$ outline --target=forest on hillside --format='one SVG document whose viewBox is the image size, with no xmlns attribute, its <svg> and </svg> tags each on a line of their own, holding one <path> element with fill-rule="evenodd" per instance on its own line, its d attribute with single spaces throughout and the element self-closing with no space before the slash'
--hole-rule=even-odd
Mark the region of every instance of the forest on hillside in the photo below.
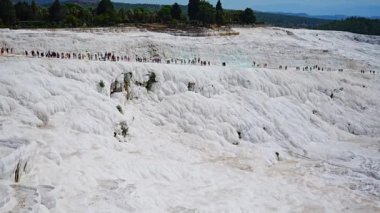
<svg viewBox="0 0 380 213">
<path fill-rule="evenodd" d="M 380 20 L 378 19 L 371 19 L 356 17 L 353 17 L 338 21 L 333 21 L 322 25 L 317 28 L 323 30 L 327 30 L 346 31 L 360 34 L 375 35 L 380 35 Z"/>
</svg>

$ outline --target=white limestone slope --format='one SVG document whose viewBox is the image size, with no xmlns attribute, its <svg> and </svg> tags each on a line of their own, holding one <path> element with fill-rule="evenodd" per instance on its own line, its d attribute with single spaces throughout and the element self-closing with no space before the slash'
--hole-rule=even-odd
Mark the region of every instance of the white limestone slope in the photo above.
<svg viewBox="0 0 380 213">
<path fill-rule="evenodd" d="M 167 58 L 200 56 L 217 64 L 226 60 L 228 67 L 130 63 L 15 57 L 0 57 L 0 165 L 5 165 L 0 181 L 0 212 L 248 212 L 380 212 L 380 92 L 379 75 L 361 74 L 359 69 L 379 69 L 380 65 L 377 59 L 380 55 L 379 38 L 346 33 L 270 28 L 255 29 L 238 29 L 241 35 L 234 37 L 186 38 L 154 33 L 131 32 L 127 34 L 113 33 L 92 34 L 63 31 L 0 31 L 2 41 L 18 50 L 37 47 L 41 50 L 74 51 L 112 51 L 125 54 L 152 54 L 156 51 Z M 145 82 L 150 72 L 155 72 L 158 81 L 151 92 L 136 85 L 132 86 L 133 100 L 126 100 L 124 93 L 109 94 L 110 83 L 125 72 L 132 72 L 134 81 Z M 316 64 L 334 69 L 345 68 L 345 72 L 309 72 L 295 71 L 294 67 Z M 14 182 L 14 166 L 21 158 L 30 163 L 18 183 Z M 121 121 L 127 121 L 129 128 L 128 136 L 122 142 L 113 136 Z M 268 64 L 271 69 L 286 64 L 291 67 L 288 71 L 248 67 L 252 60 Z M 9 144 L 22 145 L 24 151 L 12 151 Z M 195 92 L 188 91 L 188 82 L 195 82 Z M 98 87 L 100 79 L 107 85 L 103 90 Z M 10 163 L 3 157 L 12 155 L 14 160 Z M 122 105 L 124 114 L 118 112 L 116 105 Z M 276 158 L 275 151 L 280 153 L 280 162 Z"/>
</svg>

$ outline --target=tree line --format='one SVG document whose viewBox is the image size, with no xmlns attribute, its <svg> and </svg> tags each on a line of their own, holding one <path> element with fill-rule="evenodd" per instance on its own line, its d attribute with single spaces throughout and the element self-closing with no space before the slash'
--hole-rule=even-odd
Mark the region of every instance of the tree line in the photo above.
<svg viewBox="0 0 380 213">
<path fill-rule="evenodd" d="M 11 0 L 0 0 L 0 27 L 81 27 L 104 26 L 112 26 L 120 24 L 135 23 L 159 23 L 171 25 L 187 25 L 204 26 L 208 27 L 214 25 L 219 26 L 233 24 L 254 24 L 256 20 L 256 16 L 252 9 L 248 8 L 242 11 L 238 10 L 224 10 L 221 1 L 219 0 L 215 6 L 206 1 L 198 0 L 189 0 L 187 7 L 187 11 L 182 10 L 184 7 L 176 3 L 169 5 L 162 6 L 159 10 L 152 10 L 141 8 L 126 9 L 122 8 L 118 10 L 114 8 L 114 4 L 109 0 L 101 0 L 94 8 L 73 3 L 67 3 L 61 4 L 59 0 L 55 0 L 49 7 L 40 6 L 33 0 L 30 4 L 26 2 L 19 2 L 13 5 Z"/>
</svg>

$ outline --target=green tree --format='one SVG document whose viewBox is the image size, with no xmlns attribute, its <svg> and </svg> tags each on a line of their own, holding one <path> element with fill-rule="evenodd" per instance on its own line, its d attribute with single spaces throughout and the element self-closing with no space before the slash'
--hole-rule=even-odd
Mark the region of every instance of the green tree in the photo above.
<svg viewBox="0 0 380 213">
<path fill-rule="evenodd" d="M 188 7 L 188 15 L 190 20 L 198 20 L 199 8 L 201 2 L 199 1 L 201 0 L 189 0 Z"/>
<path fill-rule="evenodd" d="M 38 13 L 39 9 L 35 1 L 36 0 L 32 0 L 31 5 L 31 10 L 33 19 L 37 19 L 38 17 Z"/>
<path fill-rule="evenodd" d="M 171 10 L 171 6 L 167 5 L 162 7 L 161 8 L 158 12 L 157 14 L 159 19 L 161 20 L 159 21 L 166 23 L 172 20 Z"/>
<path fill-rule="evenodd" d="M 122 9 L 119 9 L 118 14 L 118 19 L 121 21 L 119 22 L 123 22 L 123 24 L 126 20 L 126 13 L 124 8 L 120 8 Z"/>
<path fill-rule="evenodd" d="M 198 20 L 202 22 L 204 24 L 202 25 L 207 25 L 214 24 L 215 22 L 215 10 L 213 6 L 209 3 L 205 1 L 201 1 L 199 7 Z"/>
<path fill-rule="evenodd" d="M 65 6 L 65 24 L 71 27 L 87 26 L 91 25 L 91 20 L 92 16 L 89 10 L 86 8 L 81 7 L 79 4 L 73 3 L 66 3 Z"/>
<path fill-rule="evenodd" d="M 38 16 L 42 18 L 44 20 L 48 21 L 50 20 L 50 16 L 49 9 L 50 8 L 40 7 L 38 12 Z"/>
<path fill-rule="evenodd" d="M 143 8 L 136 8 L 132 9 L 129 9 L 126 13 L 126 18 L 127 22 L 138 23 L 148 23 L 155 22 L 156 20 L 156 13 L 154 13 L 149 10 L 147 10 Z"/>
<path fill-rule="evenodd" d="M 143 20 L 144 16 L 144 9 L 142 8 L 134 8 L 133 10 L 129 10 L 131 11 L 130 16 L 131 14 L 130 20 L 135 23 L 140 22 L 138 21 L 143 22 L 140 20 Z"/>
<path fill-rule="evenodd" d="M 252 24 L 256 22 L 256 17 L 252 9 L 248 8 L 247 8 L 243 11 L 241 19 L 244 24 Z"/>
<path fill-rule="evenodd" d="M 87 26 L 91 26 L 93 21 L 93 13 L 91 8 L 85 8 L 81 7 L 81 9 L 79 13 L 79 17 L 82 21 L 82 25 Z"/>
<path fill-rule="evenodd" d="M 142 21 L 144 17 L 144 8 L 135 8 L 133 11 L 133 18 L 134 22 L 142 22 Z"/>
<path fill-rule="evenodd" d="M 81 20 L 76 17 L 75 16 L 70 14 L 71 15 L 67 15 L 64 22 L 66 26 L 73 27 L 78 27 L 82 25 Z"/>
<path fill-rule="evenodd" d="M 11 1 L 9 0 L 0 0 L 0 18 L 2 21 L 4 25 L 11 25 L 16 21 L 16 17 L 15 10 L 13 6 Z"/>
<path fill-rule="evenodd" d="M 106 13 L 110 14 L 111 13 L 115 13 L 115 12 L 112 2 L 109 0 L 101 0 L 98 5 L 96 10 L 96 14 L 99 15 L 106 14 Z"/>
<path fill-rule="evenodd" d="M 126 22 L 133 22 L 134 21 L 133 17 L 134 19 L 134 14 L 132 9 L 130 9 L 126 11 L 126 17 L 125 18 Z"/>
<path fill-rule="evenodd" d="M 95 23 L 99 25 L 106 26 L 115 24 L 117 20 L 117 15 L 114 9 L 112 2 L 109 0 L 101 0 L 98 5 L 96 9 L 96 12 Z"/>
<path fill-rule="evenodd" d="M 60 4 L 59 0 L 55 0 L 54 2 L 49 9 L 49 20 L 52 22 L 58 23 L 61 22 L 64 18 L 64 11 Z"/>
<path fill-rule="evenodd" d="M 221 2 L 222 1 L 218 0 L 217 4 L 216 5 L 216 22 L 218 25 L 219 26 L 224 24 L 225 20 L 224 13 Z"/>
<path fill-rule="evenodd" d="M 233 10 L 235 11 L 230 10 L 232 11 L 224 11 L 225 17 L 225 22 L 230 23 L 237 24 L 241 24 L 242 22 L 243 11 L 239 10 Z"/>
<path fill-rule="evenodd" d="M 180 20 L 182 15 L 182 11 L 180 7 L 177 3 L 174 3 L 171 8 L 171 15 L 173 19 L 175 19 Z"/>
<path fill-rule="evenodd" d="M 14 6 L 16 14 L 16 18 L 21 21 L 28 21 L 33 19 L 33 13 L 31 7 L 27 4 L 29 3 L 23 2 L 19 2 L 14 5 Z"/>
</svg>

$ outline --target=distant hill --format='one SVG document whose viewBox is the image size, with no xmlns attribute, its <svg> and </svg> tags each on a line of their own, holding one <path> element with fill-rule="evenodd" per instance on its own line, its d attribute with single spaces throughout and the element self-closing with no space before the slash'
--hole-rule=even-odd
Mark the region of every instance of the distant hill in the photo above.
<svg viewBox="0 0 380 213">
<path fill-rule="evenodd" d="M 308 15 L 307 17 L 317 18 L 321 19 L 332 20 L 343 20 L 349 17 L 345 15 Z"/>
<path fill-rule="evenodd" d="M 370 19 L 364 18 L 352 17 L 347 19 L 339 21 L 335 21 L 318 26 L 318 29 L 325 30 L 330 30 L 345 31 L 362 34 L 373 35 L 380 35 L 380 20 L 378 19 Z"/>
<path fill-rule="evenodd" d="M 328 20 L 344 20 L 351 17 L 352 16 L 342 15 L 311 15 L 304 13 L 293 13 L 277 12 L 273 12 L 276 14 L 280 14 L 294 16 L 302 17 L 313 18 Z M 380 19 L 380 16 L 373 16 L 369 17 L 364 17 L 362 18 L 376 19 Z"/>
<path fill-rule="evenodd" d="M 293 16 L 304 17 L 309 18 L 313 18 L 327 20 L 343 20 L 349 17 L 345 15 L 311 15 L 304 13 L 291 13 L 279 12 L 275 12 L 275 14 L 279 14 Z"/>
<path fill-rule="evenodd" d="M 257 22 L 261 23 L 260 22 L 280 27 L 286 27 L 297 28 L 301 27 L 306 28 L 314 28 L 320 25 L 330 22 L 330 20 L 314 18 L 306 17 L 291 15 L 275 13 L 260 12 L 256 11 L 255 14 L 256 14 Z"/>
</svg>

